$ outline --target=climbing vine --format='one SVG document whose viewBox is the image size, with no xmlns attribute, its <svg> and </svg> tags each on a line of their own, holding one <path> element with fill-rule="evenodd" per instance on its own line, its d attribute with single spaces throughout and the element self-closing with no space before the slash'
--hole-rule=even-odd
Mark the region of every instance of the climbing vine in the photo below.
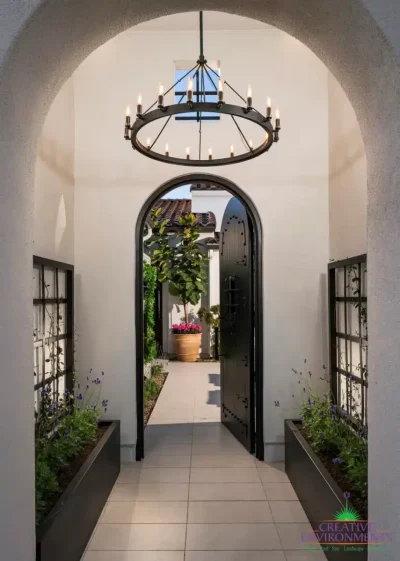
<svg viewBox="0 0 400 561">
<path fill-rule="evenodd" d="M 155 334 L 155 303 L 157 283 L 157 269 L 153 267 L 149 264 L 145 262 L 143 273 L 145 286 L 144 303 L 144 310 L 146 330 L 145 335 L 144 361 L 146 365 L 157 356 L 157 348 Z"/>
</svg>

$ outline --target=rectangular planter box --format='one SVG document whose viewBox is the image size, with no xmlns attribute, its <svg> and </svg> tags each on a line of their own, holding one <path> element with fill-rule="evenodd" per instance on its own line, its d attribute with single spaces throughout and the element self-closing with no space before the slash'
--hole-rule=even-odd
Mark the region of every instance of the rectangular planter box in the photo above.
<svg viewBox="0 0 400 561">
<path fill-rule="evenodd" d="M 78 472 L 44 522 L 36 530 L 36 561 L 80 561 L 109 495 L 120 472 L 120 421 L 101 422 L 99 426 L 108 426 L 107 430 L 92 452 Z"/>
<path fill-rule="evenodd" d="M 335 513 L 345 505 L 344 493 L 336 483 L 300 432 L 293 421 L 285 420 L 285 470 L 294 489 L 308 517 L 313 528 L 318 528 L 319 524 L 324 521 L 332 520 Z M 367 561 L 368 554 L 366 546 L 363 551 L 332 551 L 330 547 L 325 553 L 328 561 Z"/>
</svg>

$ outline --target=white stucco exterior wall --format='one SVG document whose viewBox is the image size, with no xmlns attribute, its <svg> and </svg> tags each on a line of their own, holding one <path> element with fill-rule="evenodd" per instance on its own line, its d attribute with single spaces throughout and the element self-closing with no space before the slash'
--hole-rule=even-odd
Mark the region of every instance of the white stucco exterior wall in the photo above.
<svg viewBox="0 0 400 561">
<path fill-rule="evenodd" d="M 367 165 L 365 148 L 360 129 L 354 110 L 342 88 L 330 73 L 328 79 L 329 103 L 329 209 L 330 231 L 330 259 L 337 260 L 362 254 L 367 252 Z"/>
<path fill-rule="evenodd" d="M 216 218 L 216 231 L 219 232 L 221 228 L 222 219 L 227 205 L 232 196 L 229 192 L 222 190 L 192 190 L 192 212 L 196 213 L 197 212 L 203 213 L 211 210 L 214 214 Z"/>
<path fill-rule="evenodd" d="M 75 148 L 75 117 L 73 79 L 69 79 L 59 93 L 51 107 L 44 124 L 41 136 L 39 140 L 35 173 L 34 222 L 34 254 L 43 257 L 69 263 L 74 263 L 74 170 Z"/>
<path fill-rule="evenodd" d="M 312 52 L 295 39 L 277 29 L 267 28 L 263 31 L 207 32 L 205 38 L 208 59 L 220 59 L 223 73 L 229 81 L 245 88 L 251 82 L 255 106 L 264 108 L 268 94 L 276 107 L 279 101 L 282 119 L 282 140 L 264 156 L 246 163 L 214 170 L 235 182 L 250 195 L 260 214 L 264 231 L 265 423 L 265 440 L 283 449 L 283 419 L 296 413 L 289 388 L 292 381 L 291 369 L 307 356 L 319 366 L 326 358 L 324 281 L 328 254 L 328 71 Z M 110 401 L 108 415 L 121 417 L 123 443 L 132 447 L 136 441 L 135 404 L 134 313 L 134 230 L 137 216 L 146 198 L 166 180 L 187 173 L 187 169 L 155 162 L 136 154 L 122 138 L 126 102 L 133 106 L 140 91 L 146 104 L 152 102 L 160 81 L 166 86 L 173 81 L 174 60 L 181 59 L 183 51 L 188 60 L 196 60 L 198 47 L 192 32 L 144 32 L 139 29 L 126 31 L 91 54 L 74 74 L 76 122 L 75 262 L 78 279 L 77 301 L 80 339 L 79 368 L 83 372 L 92 366 L 111 372 L 104 391 Z M 214 155 L 230 147 L 232 131 L 221 122 L 209 125 Z M 190 132 L 185 123 L 176 123 L 177 136 L 166 135 L 171 151 L 184 152 Z M 307 115 L 307 142 L 299 141 L 299 131 L 304 129 L 304 115 Z M 266 52 L 275 54 L 268 59 L 268 72 L 264 72 Z M 280 400 L 281 408 L 274 407 L 274 400 Z M 193 138 L 197 139 L 197 127 L 193 126 Z M 132 52 L 141 52 L 141 57 L 132 57 Z M 207 135 L 203 146 L 208 146 Z"/>
</svg>

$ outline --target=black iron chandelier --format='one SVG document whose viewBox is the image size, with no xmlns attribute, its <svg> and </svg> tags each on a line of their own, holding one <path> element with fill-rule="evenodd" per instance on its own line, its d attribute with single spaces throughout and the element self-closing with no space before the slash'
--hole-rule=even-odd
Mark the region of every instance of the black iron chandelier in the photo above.
<svg viewBox="0 0 400 561">
<path fill-rule="evenodd" d="M 133 149 L 150 158 L 170 164 L 192 166 L 212 166 L 225 165 L 247 161 L 268 151 L 273 143 L 279 141 L 280 121 L 279 109 L 276 111 L 275 128 L 272 124 L 271 100 L 268 98 L 265 116 L 252 106 L 252 89 L 248 87 L 246 98 L 242 97 L 227 81 L 221 79 L 219 73 L 209 66 L 204 55 L 203 40 L 203 12 L 200 12 L 200 56 L 195 66 L 180 78 L 165 92 L 162 85 L 160 85 L 158 98 L 147 110 L 143 112 L 142 97 L 138 96 L 136 119 L 132 125 L 129 106 L 126 114 L 124 138 L 131 141 Z M 212 148 L 208 149 L 207 158 L 202 157 L 202 113 L 230 116 L 236 127 L 241 141 L 245 148 L 245 152 L 235 155 L 234 146 L 230 144 L 229 157 L 213 158 Z M 186 154 L 182 157 L 171 155 L 167 143 L 163 154 L 154 148 L 172 118 L 189 112 L 197 113 L 199 126 L 198 159 L 191 158 L 190 147 L 186 147 Z M 251 139 L 247 139 L 238 122 L 238 118 L 247 120 L 260 127 L 265 133 L 263 142 L 255 148 Z M 166 120 L 153 142 L 148 138 L 145 145 L 138 139 L 138 133 L 149 124 L 162 119 Z M 175 90 L 175 86 L 187 77 L 187 88 L 177 103 L 170 105 L 164 105 L 164 96 Z M 224 103 L 224 86 L 230 89 L 244 104 L 239 105 Z M 212 102 L 206 100 L 210 93 L 214 94 L 216 101 Z M 206 90 L 206 75 L 208 84 L 215 89 L 211 92 Z M 193 84 L 194 78 L 198 84 L 194 97 Z"/>
</svg>

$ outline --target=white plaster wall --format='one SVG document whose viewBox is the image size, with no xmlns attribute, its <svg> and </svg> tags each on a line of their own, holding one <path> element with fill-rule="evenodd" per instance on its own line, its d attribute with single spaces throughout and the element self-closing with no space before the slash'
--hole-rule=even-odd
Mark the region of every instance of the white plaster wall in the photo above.
<svg viewBox="0 0 400 561">
<path fill-rule="evenodd" d="M 192 193 L 192 212 L 196 213 L 197 212 L 203 213 L 211 210 L 214 214 L 216 218 L 216 231 L 219 232 L 221 228 L 222 219 L 227 205 L 232 196 L 228 191 L 206 191 L 208 190 L 200 191 L 194 190 Z"/>
<path fill-rule="evenodd" d="M 333 75 L 329 74 L 328 84 L 329 106 L 329 185 L 330 239 L 330 259 L 337 260 L 362 254 L 367 252 L 367 166 L 365 149 L 359 125 L 354 110 L 342 88 Z"/>
<path fill-rule="evenodd" d="M 58 94 L 47 115 L 39 141 L 35 173 L 34 222 L 34 242 L 33 251 L 35 255 L 69 263 L 74 263 L 74 192 L 75 118 L 73 80 L 69 79 Z"/>
<path fill-rule="evenodd" d="M 291 396 L 292 368 L 307 355 L 318 365 L 322 363 L 325 346 L 325 274 L 328 252 L 328 70 L 300 41 L 276 29 L 268 28 L 264 31 L 206 32 L 206 50 L 208 58 L 221 60 L 222 74 L 245 92 L 248 83 L 252 83 L 254 105 L 263 109 L 268 94 L 276 105 L 278 99 L 282 118 L 282 140 L 264 156 L 247 163 L 214 170 L 238 184 L 252 198 L 260 213 L 264 231 L 265 413 L 265 442 L 283 442 L 283 419 L 295 413 Z M 192 32 L 140 32 L 139 28 L 121 34 L 90 55 L 74 75 L 76 119 L 75 263 L 80 282 L 76 297 L 80 316 L 80 367 L 84 370 L 92 366 L 109 371 L 106 393 L 110 400 L 109 417 L 122 417 L 122 443 L 133 444 L 136 439 L 135 412 L 134 307 L 134 229 L 138 213 L 145 200 L 159 185 L 172 177 L 186 173 L 187 169 L 154 162 L 135 153 L 123 139 L 123 126 L 126 103 L 134 105 L 137 93 L 142 93 L 145 106 L 153 101 L 160 81 L 167 85 L 173 83 L 173 61 L 184 57 L 197 60 L 197 36 Z M 212 144 L 215 155 L 229 149 L 233 133 L 217 122 L 207 130 L 221 140 Z M 168 138 L 171 152 L 184 153 L 188 133 L 187 123 L 176 123 L 178 132 Z M 281 408 L 274 407 L 274 400 L 280 400 Z"/>
<path fill-rule="evenodd" d="M 219 284 L 220 280 L 219 267 L 219 249 L 217 248 L 215 249 L 210 249 L 209 254 L 209 304 L 211 308 L 211 306 L 219 304 L 220 300 L 220 288 Z"/>
</svg>

